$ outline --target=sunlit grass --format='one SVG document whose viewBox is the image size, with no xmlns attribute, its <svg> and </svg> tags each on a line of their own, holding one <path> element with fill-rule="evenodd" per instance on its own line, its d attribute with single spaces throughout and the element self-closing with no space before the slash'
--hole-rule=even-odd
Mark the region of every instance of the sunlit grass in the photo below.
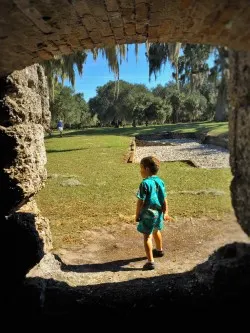
<svg viewBox="0 0 250 333">
<path fill-rule="evenodd" d="M 49 176 L 46 186 L 37 197 L 38 204 L 43 214 L 50 219 L 55 246 L 59 247 L 68 242 L 75 243 L 81 242 L 81 232 L 84 230 L 113 223 L 118 224 L 124 221 L 133 222 L 136 200 L 136 191 L 141 180 L 138 165 L 124 163 L 124 156 L 128 150 L 134 128 L 127 128 L 123 129 L 101 128 L 99 129 L 91 129 L 80 132 L 67 132 L 62 139 L 56 136 L 46 139 L 46 144 L 48 163 L 47 167 Z M 170 192 L 169 199 L 170 214 L 174 216 L 219 216 L 232 210 L 229 191 L 229 184 L 232 176 L 229 169 L 208 170 L 195 168 L 183 163 L 172 163 L 162 163 L 159 174 L 165 181 Z M 211 190 L 217 190 L 224 193 L 217 196 L 212 194 L 200 194 L 192 195 L 178 192 L 184 191 Z M 63 182 L 68 179 L 76 179 L 82 184 L 79 186 L 62 186 Z M 137 132 L 150 130 L 148 128 L 137 128 Z M 208 130 L 213 129 L 212 123 L 206 123 Z M 222 129 L 226 129 L 225 122 Z M 127 131 L 124 136 L 122 130 Z M 197 130 L 197 124 L 193 130 Z M 160 130 L 164 130 L 161 125 Z M 90 134 L 95 131 L 94 135 Z"/>
</svg>

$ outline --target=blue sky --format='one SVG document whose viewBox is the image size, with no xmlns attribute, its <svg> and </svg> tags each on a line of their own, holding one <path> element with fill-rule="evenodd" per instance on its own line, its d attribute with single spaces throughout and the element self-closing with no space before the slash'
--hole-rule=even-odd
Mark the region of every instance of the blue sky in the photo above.
<svg viewBox="0 0 250 333">
<path fill-rule="evenodd" d="M 133 83 L 141 83 L 150 88 L 154 87 L 158 84 L 165 85 L 168 81 L 172 80 L 172 74 L 173 70 L 168 62 L 156 80 L 152 74 L 151 79 L 149 83 L 148 70 L 148 63 L 145 54 L 146 50 L 144 44 L 139 45 L 138 60 L 136 60 L 134 49 L 134 45 L 129 45 L 128 57 L 128 61 L 124 60 L 120 66 L 120 79 Z M 90 98 L 96 96 L 96 87 L 101 86 L 108 82 L 110 80 L 114 80 L 114 74 L 109 71 L 107 60 L 100 54 L 96 60 L 93 60 L 92 54 L 90 53 L 84 66 L 84 70 L 81 78 L 76 72 L 75 91 L 78 92 L 84 93 L 84 97 L 87 102 Z M 213 56 L 211 56 L 208 62 L 211 67 L 213 64 Z M 68 85 L 69 84 L 66 80 L 64 84 Z"/>
</svg>

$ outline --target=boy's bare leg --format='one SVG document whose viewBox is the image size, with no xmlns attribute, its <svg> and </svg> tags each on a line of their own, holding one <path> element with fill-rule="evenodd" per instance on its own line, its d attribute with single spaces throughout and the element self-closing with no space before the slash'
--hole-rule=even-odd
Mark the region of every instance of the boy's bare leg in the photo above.
<svg viewBox="0 0 250 333">
<path fill-rule="evenodd" d="M 152 238 L 152 234 L 144 234 L 144 246 L 147 258 L 149 262 L 154 262 L 153 254 L 152 250 L 153 252 Z"/>
<path fill-rule="evenodd" d="M 156 248 L 158 251 L 162 251 L 163 250 L 162 243 L 162 236 L 160 231 L 159 230 L 155 230 L 153 233 L 154 241 L 155 239 Z"/>
</svg>

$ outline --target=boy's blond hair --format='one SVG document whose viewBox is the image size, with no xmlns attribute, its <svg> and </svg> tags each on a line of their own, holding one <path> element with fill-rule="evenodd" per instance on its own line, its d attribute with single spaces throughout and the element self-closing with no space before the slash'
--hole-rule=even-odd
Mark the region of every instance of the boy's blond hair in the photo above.
<svg viewBox="0 0 250 333">
<path fill-rule="evenodd" d="M 158 170 L 159 172 L 160 162 L 156 157 L 152 156 L 150 156 L 143 158 L 140 162 L 140 163 L 145 169 L 148 168 L 153 175 L 157 174 Z"/>
</svg>

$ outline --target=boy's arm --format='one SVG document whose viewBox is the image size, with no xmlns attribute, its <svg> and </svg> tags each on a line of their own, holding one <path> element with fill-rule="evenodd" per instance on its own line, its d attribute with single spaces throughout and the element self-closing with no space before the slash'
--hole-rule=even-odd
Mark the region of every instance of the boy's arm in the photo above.
<svg viewBox="0 0 250 333">
<path fill-rule="evenodd" d="M 168 214 L 168 205 L 167 198 L 165 198 L 162 208 L 162 209 L 164 216 L 164 220 L 169 220 L 170 218 L 170 216 Z"/>
<path fill-rule="evenodd" d="M 168 207 L 167 198 L 165 198 L 162 206 L 162 210 L 164 214 L 168 213 Z"/>
<path fill-rule="evenodd" d="M 144 201 L 138 198 L 136 208 L 136 212 L 135 221 L 138 222 L 139 220 L 139 218 L 140 212 L 143 206 L 144 202 Z"/>
</svg>

